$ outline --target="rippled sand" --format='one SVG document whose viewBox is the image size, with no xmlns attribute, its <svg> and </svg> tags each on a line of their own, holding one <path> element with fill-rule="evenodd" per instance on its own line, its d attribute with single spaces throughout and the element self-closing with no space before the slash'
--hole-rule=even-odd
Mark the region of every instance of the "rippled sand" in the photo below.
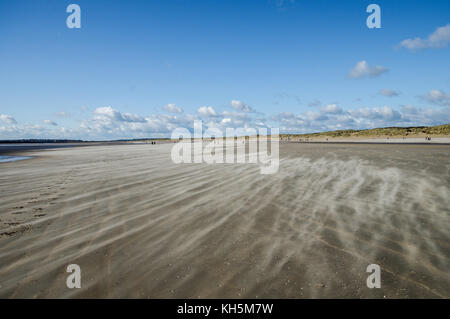
<svg viewBox="0 0 450 319">
<path fill-rule="evenodd" d="M 93 146 L 81 148 L 59 149 L 23 154 L 37 156 L 29 160 L 0 164 L 0 297 L 57 297 L 219 298 L 223 297 L 240 298 L 434 298 L 450 298 L 450 146 L 386 145 L 280 144 L 281 167 L 276 175 L 261 175 L 258 166 L 251 164 L 173 164 L 170 158 L 171 144 L 154 145 Z M 369 289 L 366 285 L 366 266 L 374 263 L 381 266 L 381 289 Z M 66 267 L 70 264 L 79 264 L 82 272 L 81 289 L 68 289 Z"/>
</svg>

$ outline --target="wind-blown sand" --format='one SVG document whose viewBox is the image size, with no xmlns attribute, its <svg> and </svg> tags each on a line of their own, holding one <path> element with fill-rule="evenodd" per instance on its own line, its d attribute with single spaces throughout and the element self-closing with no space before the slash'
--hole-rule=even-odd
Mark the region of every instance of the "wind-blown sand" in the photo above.
<svg viewBox="0 0 450 319">
<path fill-rule="evenodd" d="M 278 174 L 262 175 L 255 164 L 173 164 L 170 157 L 171 144 L 150 145 L 95 146 L 22 153 L 36 158 L 0 164 L 0 297 L 14 298 L 55 297 L 229 298 L 450 298 L 450 145 L 281 144 L 280 149 L 281 164 Z M 366 285 L 366 266 L 374 263 L 381 266 L 381 289 L 369 289 Z M 68 289 L 66 266 L 77 263 L 81 268 L 81 289 Z"/>
</svg>

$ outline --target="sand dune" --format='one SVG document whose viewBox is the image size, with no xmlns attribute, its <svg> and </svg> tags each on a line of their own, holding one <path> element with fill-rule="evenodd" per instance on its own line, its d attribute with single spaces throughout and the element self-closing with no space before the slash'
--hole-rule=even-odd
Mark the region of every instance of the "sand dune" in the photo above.
<svg viewBox="0 0 450 319">
<path fill-rule="evenodd" d="M 170 158 L 171 144 L 153 145 L 94 146 L 81 148 L 59 149 L 28 153 L 38 157 L 28 160 L 0 164 L 0 297 L 14 298 L 121 297 L 156 298 L 335 298 L 450 298 L 450 145 L 340 145 L 280 144 L 280 168 L 278 174 L 262 175 L 255 164 L 173 164 Z M 369 289 L 366 285 L 366 266 L 373 263 L 380 264 L 382 273 L 382 289 Z M 82 289 L 66 288 L 66 266 L 73 263 L 80 265 L 82 272 Z"/>
</svg>

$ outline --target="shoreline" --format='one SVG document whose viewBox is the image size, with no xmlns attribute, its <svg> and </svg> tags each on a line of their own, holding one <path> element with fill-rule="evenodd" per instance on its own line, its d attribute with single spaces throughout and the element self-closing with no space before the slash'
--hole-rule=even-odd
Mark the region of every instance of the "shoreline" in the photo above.
<svg viewBox="0 0 450 319">
<path fill-rule="evenodd" d="M 4 163 L 13 162 L 30 159 L 34 157 L 30 156 L 4 156 L 0 155 L 0 163 Z"/>
<path fill-rule="evenodd" d="M 367 145 L 415 145 L 419 146 L 434 145 L 434 146 L 439 145 L 446 146 L 450 145 L 450 138 L 443 138 L 433 138 L 427 142 L 417 138 L 401 139 L 383 139 L 379 138 L 371 139 L 361 139 L 357 138 L 349 139 L 335 139 L 329 140 L 319 139 L 297 140 L 287 140 L 281 139 L 279 140 L 280 144 L 323 144 L 350 145 L 354 144 Z M 115 146 L 120 146 L 153 145 L 147 143 L 125 142 L 120 143 L 97 143 L 64 145 L 58 144 L 33 145 L 27 144 L 22 145 L 18 144 L 7 146 L 9 144 L 4 144 L 0 143 L 0 156 L 15 157 L 28 157 L 25 159 L 33 159 L 39 156 L 35 153 L 41 153 L 41 151 L 45 151 L 61 149 L 69 149 L 82 147 Z M 205 138 L 203 142 L 211 142 L 212 140 Z M 0 161 L 0 163 L 7 163 L 13 161 Z M 164 142 L 158 144 L 172 144 L 170 143 Z"/>
<path fill-rule="evenodd" d="M 25 144 L 18 143 L 16 144 L 0 143 L 0 155 L 15 156 L 19 156 L 26 152 L 33 152 L 45 150 L 66 149 L 82 147 L 108 146 L 128 145 L 132 145 L 147 144 L 145 143 L 140 143 L 100 142 L 89 142 L 85 143 L 66 143 L 23 143 Z"/>
</svg>

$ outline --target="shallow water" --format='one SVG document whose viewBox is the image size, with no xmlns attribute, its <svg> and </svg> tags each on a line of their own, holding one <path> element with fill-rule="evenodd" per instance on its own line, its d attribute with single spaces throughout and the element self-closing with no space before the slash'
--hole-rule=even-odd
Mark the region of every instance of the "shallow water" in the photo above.
<svg viewBox="0 0 450 319">
<path fill-rule="evenodd" d="M 5 162 L 12 162 L 16 161 L 23 160 L 31 158 L 32 157 L 26 156 L 0 156 L 0 163 Z"/>
</svg>

